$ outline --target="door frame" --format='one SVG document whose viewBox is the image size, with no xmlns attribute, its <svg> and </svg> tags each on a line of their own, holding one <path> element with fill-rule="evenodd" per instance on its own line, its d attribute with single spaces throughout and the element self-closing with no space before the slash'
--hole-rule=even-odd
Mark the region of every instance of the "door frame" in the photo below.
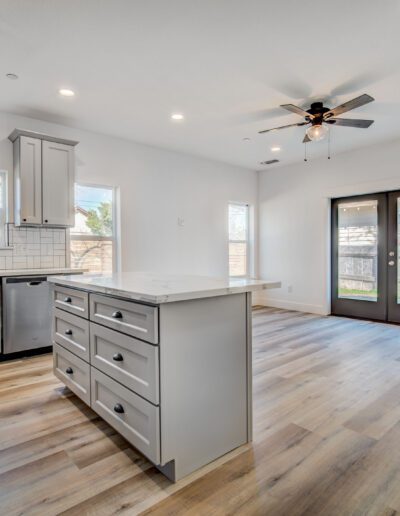
<svg viewBox="0 0 400 516">
<path fill-rule="evenodd" d="M 398 217 L 398 200 L 400 197 L 400 191 L 393 191 L 387 193 L 388 199 L 388 236 L 387 240 L 388 244 L 387 255 L 387 260 L 388 264 L 387 271 L 387 299 L 388 311 L 387 316 L 388 322 L 400 323 L 400 305 L 397 300 L 398 296 L 398 284 L 399 266 L 398 245 L 399 247 L 397 221 Z M 394 266 L 389 265 L 389 261 L 394 261 Z M 389 256 L 390 251 L 394 253 L 393 256 Z"/>
<path fill-rule="evenodd" d="M 331 204 L 331 313 L 334 315 L 341 315 L 383 321 L 387 321 L 387 269 L 386 265 L 387 255 L 387 229 L 388 225 L 387 216 L 388 212 L 387 203 L 388 198 L 386 193 L 376 193 L 338 198 L 332 199 Z M 340 298 L 338 296 L 338 267 L 339 263 L 338 250 L 338 205 L 347 202 L 367 201 L 368 200 L 378 200 L 378 260 L 377 267 L 378 275 L 377 279 L 378 291 L 378 298 L 376 302 L 372 301 Z"/>
</svg>

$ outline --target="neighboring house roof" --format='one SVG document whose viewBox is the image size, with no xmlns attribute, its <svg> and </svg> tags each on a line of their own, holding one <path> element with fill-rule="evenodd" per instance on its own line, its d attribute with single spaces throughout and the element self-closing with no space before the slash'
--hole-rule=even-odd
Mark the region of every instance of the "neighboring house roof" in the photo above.
<svg viewBox="0 0 400 516">
<path fill-rule="evenodd" d="M 75 206 L 75 211 L 76 213 L 80 213 L 86 217 L 88 216 L 88 211 L 79 206 Z"/>
</svg>

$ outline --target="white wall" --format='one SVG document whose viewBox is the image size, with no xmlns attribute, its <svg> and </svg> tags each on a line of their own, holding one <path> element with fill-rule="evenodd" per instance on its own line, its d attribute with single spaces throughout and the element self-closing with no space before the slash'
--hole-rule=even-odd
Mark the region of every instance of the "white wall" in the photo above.
<svg viewBox="0 0 400 516">
<path fill-rule="evenodd" d="M 382 191 L 400 189 L 400 141 L 395 141 L 337 155 L 333 155 L 331 160 L 318 159 L 259 173 L 259 245 L 260 249 L 259 264 L 260 277 L 264 279 L 282 280 L 282 289 L 263 292 L 257 298 L 257 302 L 272 306 L 323 314 L 330 313 L 330 284 L 329 280 L 330 264 L 330 198 Z"/>
<path fill-rule="evenodd" d="M 256 172 L 135 143 L 129 141 L 5 113 L 0 113 L 0 168 L 12 172 L 12 144 L 7 139 L 8 135 L 15 127 L 43 132 L 80 141 L 76 149 L 77 181 L 115 186 L 120 188 L 121 228 L 121 252 L 122 270 L 145 270 L 222 276 L 228 274 L 227 219 L 227 205 L 229 201 L 244 201 L 253 206 L 253 220 L 256 220 L 257 188 L 257 176 Z M 184 218 L 184 227 L 178 226 L 177 217 Z M 253 256 L 257 255 L 253 245 Z"/>
</svg>

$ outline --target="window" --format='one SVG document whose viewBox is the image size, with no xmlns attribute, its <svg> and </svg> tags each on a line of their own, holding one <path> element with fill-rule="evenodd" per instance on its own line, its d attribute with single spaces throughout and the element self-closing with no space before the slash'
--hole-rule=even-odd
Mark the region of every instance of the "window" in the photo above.
<svg viewBox="0 0 400 516">
<path fill-rule="evenodd" d="M 229 275 L 235 277 L 243 277 L 248 275 L 249 263 L 249 241 L 249 208 L 247 204 L 231 203 L 229 206 Z"/>
<path fill-rule="evenodd" d="M 0 171 L 0 247 L 6 246 L 6 233 L 7 211 L 8 202 L 7 204 L 8 197 L 7 182 L 7 171 Z"/>
<path fill-rule="evenodd" d="M 71 267 L 85 268 L 94 273 L 110 273 L 116 269 L 115 215 L 115 191 L 113 187 L 75 184 L 75 226 L 70 232 Z"/>
</svg>

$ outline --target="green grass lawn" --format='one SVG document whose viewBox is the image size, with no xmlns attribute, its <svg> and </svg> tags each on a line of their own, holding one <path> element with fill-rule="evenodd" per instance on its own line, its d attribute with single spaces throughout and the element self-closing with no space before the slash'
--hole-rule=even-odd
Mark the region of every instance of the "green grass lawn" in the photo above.
<svg viewBox="0 0 400 516">
<path fill-rule="evenodd" d="M 348 289 L 343 288 L 339 289 L 339 297 L 364 297 L 377 299 L 377 290 L 375 289 L 367 291 L 355 289 Z"/>
</svg>

